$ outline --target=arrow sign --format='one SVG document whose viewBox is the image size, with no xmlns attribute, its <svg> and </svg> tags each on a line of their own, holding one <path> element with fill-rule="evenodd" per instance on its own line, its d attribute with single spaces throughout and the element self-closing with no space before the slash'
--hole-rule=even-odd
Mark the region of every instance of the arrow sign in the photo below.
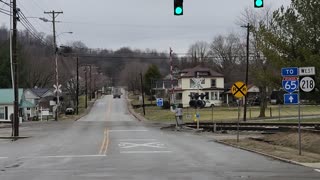
<svg viewBox="0 0 320 180">
<path fill-rule="evenodd" d="M 298 94 L 284 94 L 284 104 L 298 104 Z"/>
</svg>

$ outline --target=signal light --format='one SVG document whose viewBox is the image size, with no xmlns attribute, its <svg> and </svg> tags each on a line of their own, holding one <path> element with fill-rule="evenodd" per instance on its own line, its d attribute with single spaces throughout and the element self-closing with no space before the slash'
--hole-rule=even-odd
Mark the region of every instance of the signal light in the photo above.
<svg viewBox="0 0 320 180">
<path fill-rule="evenodd" d="M 205 100 L 204 102 L 204 97 L 206 97 L 206 95 L 202 93 L 200 95 L 197 93 L 192 93 L 188 96 L 192 99 L 189 102 L 189 106 L 195 108 L 204 108 L 206 104 Z M 200 98 L 202 99 L 199 99 Z"/>
<path fill-rule="evenodd" d="M 254 7 L 257 8 L 262 8 L 264 4 L 263 0 L 254 0 Z"/>
<path fill-rule="evenodd" d="M 183 0 L 174 0 L 174 15 L 179 16 L 179 15 L 183 15 Z"/>
</svg>

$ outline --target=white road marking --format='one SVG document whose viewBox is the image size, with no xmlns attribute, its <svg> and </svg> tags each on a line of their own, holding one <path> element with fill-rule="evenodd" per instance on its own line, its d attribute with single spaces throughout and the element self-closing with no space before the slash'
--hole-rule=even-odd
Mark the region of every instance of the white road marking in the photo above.
<svg viewBox="0 0 320 180">
<path fill-rule="evenodd" d="M 109 130 L 109 132 L 145 132 L 149 130 L 147 130 Z"/>
<path fill-rule="evenodd" d="M 129 154 L 146 154 L 161 153 L 172 153 L 172 151 L 120 151 L 120 153 Z"/>
<path fill-rule="evenodd" d="M 0 157 L 0 159 L 8 159 L 8 157 Z"/>
<path fill-rule="evenodd" d="M 164 144 L 162 144 L 158 142 L 141 143 L 135 143 L 125 142 L 121 142 L 123 143 L 119 143 L 119 147 L 122 148 L 128 148 L 143 147 L 158 148 L 164 148 Z"/>
<path fill-rule="evenodd" d="M 45 158 L 80 158 L 95 157 L 106 157 L 106 155 L 58 155 L 54 156 L 30 156 L 20 157 L 23 159 L 30 159 Z"/>
<path fill-rule="evenodd" d="M 156 141 L 156 139 L 120 139 L 117 141 Z"/>
<path fill-rule="evenodd" d="M 313 169 L 317 172 L 320 172 L 320 169 Z"/>
</svg>

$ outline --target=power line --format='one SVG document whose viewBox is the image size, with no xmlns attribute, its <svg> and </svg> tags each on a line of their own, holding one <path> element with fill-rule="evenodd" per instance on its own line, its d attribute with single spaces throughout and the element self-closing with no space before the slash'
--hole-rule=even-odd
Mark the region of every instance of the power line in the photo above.
<svg viewBox="0 0 320 180">
<path fill-rule="evenodd" d="M 0 13 L 2 13 L 6 15 L 11 16 L 10 12 L 3 11 L 5 10 L 0 8 Z"/>
</svg>

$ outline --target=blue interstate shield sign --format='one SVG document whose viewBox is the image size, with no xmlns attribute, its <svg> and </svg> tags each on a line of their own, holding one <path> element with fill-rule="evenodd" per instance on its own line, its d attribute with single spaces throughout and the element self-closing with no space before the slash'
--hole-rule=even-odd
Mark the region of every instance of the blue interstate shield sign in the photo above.
<svg viewBox="0 0 320 180">
<path fill-rule="evenodd" d="M 291 93 L 297 90 L 298 90 L 299 86 L 299 81 L 297 77 L 284 77 L 282 81 L 282 86 L 285 91 L 289 93 Z"/>
</svg>

